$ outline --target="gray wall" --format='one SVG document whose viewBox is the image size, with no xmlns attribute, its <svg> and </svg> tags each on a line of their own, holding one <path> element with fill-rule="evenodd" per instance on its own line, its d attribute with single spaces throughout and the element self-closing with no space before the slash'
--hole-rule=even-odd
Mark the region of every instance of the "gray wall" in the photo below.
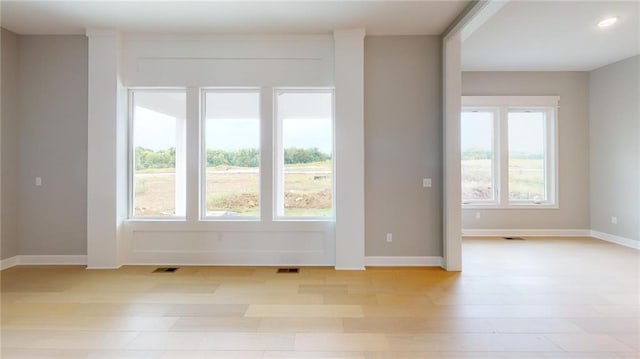
<svg viewBox="0 0 640 359">
<path fill-rule="evenodd" d="M 560 95 L 560 106 L 558 114 L 558 127 L 559 209 L 540 209 L 506 210 L 490 209 L 486 210 L 470 209 L 462 211 L 462 229 L 573 229 L 586 230 L 590 228 L 589 207 L 589 74 L 585 72 L 464 72 L 462 78 L 462 95 Z M 475 219 L 475 212 L 480 212 L 481 218 Z"/>
<path fill-rule="evenodd" d="M 591 187 L 591 226 L 593 230 L 640 241 L 640 56 L 637 56 L 597 69 L 590 73 L 590 91 Z M 618 220 L 617 225 L 610 222 L 614 215 Z"/>
<path fill-rule="evenodd" d="M 18 217 L 21 255 L 45 255 L 49 254 L 72 255 L 86 254 L 86 202 L 87 122 L 87 41 L 85 36 L 19 36 L 19 75 L 18 110 L 20 115 L 19 128 L 19 190 Z M 42 178 L 42 187 L 36 187 L 34 179 L 38 176 Z"/>
<path fill-rule="evenodd" d="M 442 256 L 442 103 L 441 39 L 435 36 L 368 36 L 365 40 L 365 215 L 366 256 Z M 422 188 L 422 177 L 433 178 L 433 188 Z M 385 237 L 386 233 L 393 233 L 393 243 L 387 243 Z"/>
<path fill-rule="evenodd" d="M 18 120 L 17 103 L 18 81 L 18 36 L 2 28 L 1 39 L 1 82 L 2 86 L 1 93 L 1 137 L 0 141 L 1 146 L 1 232 L 0 259 L 10 258 L 18 254 L 17 206 L 19 201 L 17 196 L 18 188 Z"/>
</svg>

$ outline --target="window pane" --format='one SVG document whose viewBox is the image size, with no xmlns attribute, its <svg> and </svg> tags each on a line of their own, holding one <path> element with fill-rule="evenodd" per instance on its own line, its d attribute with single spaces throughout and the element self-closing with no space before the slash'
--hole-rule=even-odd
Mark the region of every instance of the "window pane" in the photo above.
<svg viewBox="0 0 640 359">
<path fill-rule="evenodd" d="M 545 159 L 545 112 L 509 112 L 508 117 L 509 181 L 509 200 L 520 201 L 531 201 L 538 202 L 547 200 L 546 188 Z"/>
<path fill-rule="evenodd" d="M 481 201 L 494 200 L 495 187 L 493 181 L 493 164 L 494 152 L 493 154 L 494 113 L 487 111 L 475 111 L 471 112 L 463 112 L 461 118 L 461 134 L 462 186 L 462 198 L 463 202 Z"/>
<path fill-rule="evenodd" d="M 299 92 L 278 94 L 278 118 L 280 122 L 280 133 L 279 164 L 280 172 L 278 176 L 279 183 L 277 216 L 299 216 L 328 217 L 332 216 L 332 198 L 333 168 L 332 161 L 333 139 L 333 122 L 332 93 L 326 92 L 305 93 Z"/>
<path fill-rule="evenodd" d="M 133 92 L 133 153 L 134 169 L 133 194 L 133 215 L 150 217 L 185 216 L 185 138 L 186 94 L 182 92 Z"/>
<path fill-rule="evenodd" d="M 206 165 L 206 216 L 259 216 L 260 158 L 260 101 L 259 92 L 207 92 L 205 107 L 206 111 L 205 130 Z"/>
</svg>

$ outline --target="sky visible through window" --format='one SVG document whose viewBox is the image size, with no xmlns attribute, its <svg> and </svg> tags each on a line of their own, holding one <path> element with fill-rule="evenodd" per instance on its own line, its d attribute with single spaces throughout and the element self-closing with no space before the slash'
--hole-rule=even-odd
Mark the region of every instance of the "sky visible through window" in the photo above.
<svg viewBox="0 0 640 359">
<path fill-rule="evenodd" d="M 166 115 L 162 113 L 150 110 L 140 106 L 135 106 L 134 119 L 135 147 L 142 147 L 156 151 L 168 149 L 175 146 L 176 121 L 174 117 Z"/>
<path fill-rule="evenodd" d="M 509 133 L 509 151 L 515 154 L 537 154 L 539 155 L 544 154 L 545 143 L 544 139 L 545 133 L 545 116 L 544 112 L 537 111 L 535 112 L 510 112 L 508 121 Z"/>
<path fill-rule="evenodd" d="M 534 111 L 530 112 L 509 112 L 509 147 L 511 150 L 521 154 L 540 154 L 544 153 L 545 142 L 540 140 L 544 133 L 545 113 L 540 111 Z M 482 111 L 475 112 L 463 112 L 463 116 L 462 151 L 473 148 L 482 149 L 489 147 L 493 137 L 493 129 L 489 124 L 492 116 L 490 112 Z"/>
<path fill-rule="evenodd" d="M 215 93 L 215 99 L 209 99 L 207 110 L 207 119 L 216 117 L 215 126 L 207 126 L 205 137 L 208 149 L 231 151 L 255 147 L 256 126 L 260 124 L 254 120 L 260 115 L 251 111 L 242 111 L 242 109 L 255 108 L 255 106 L 244 106 L 239 102 L 255 100 L 256 93 L 248 93 L 244 96 L 224 96 L 225 94 Z M 325 109 L 332 108 L 317 102 L 331 101 L 330 93 L 325 96 L 297 96 L 295 104 L 281 110 L 285 131 L 283 138 L 283 148 L 318 148 L 322 153 L 332 154 L 332 128 L 331 113 Z M 175 146 L 175 119 L 171 116 L 136 105 L 134 131 L 136 135 L 136 146 L 144 147 L 155 151 L 168 149 Z M 216 102 L 227 105 L 221 106 L 216 106 Z M 237 136 L 227 136 L 232 132 Z M 228 101 L 236 101 L 233 105 Z M 223 109 L 222 112 L 215 109 Z M 318 108 L 324 109 L 319 112 Z M 313 116 L 308 115 L 313 112 Z"/>
<path fill-rule="evenodd" d="M 463 130 L 461 134 L 462 151 L 475 148 L 476 149 L 491 150 L 493 139 L 493 113 L 489 112 L 463 112 L 462 117 L 462 126 Z"/>
</svg>

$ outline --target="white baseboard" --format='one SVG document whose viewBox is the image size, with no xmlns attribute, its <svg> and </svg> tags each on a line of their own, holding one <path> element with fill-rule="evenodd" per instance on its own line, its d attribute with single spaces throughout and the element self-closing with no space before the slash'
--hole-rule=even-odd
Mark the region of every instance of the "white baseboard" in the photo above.
<svg viewBox="0 0 640 359">
<path fill-rule="evenodd" d="M 335 270 L 344 271 L 361 271 L 367 269 L 364 267 L 334 267 Z"/>
<path fill-rule="evenodd" d="M 12 257 L 0 260 L 0 270 L 2 270 L 10 268 L 17 265 L 18 263 L 18 256 L 14 256 Z"/>
<path fill-rule="evenodd" d="M 609 242 L 632 248 L 640 250 L 640 241 L 635 240 L 610 234 L 598 231 L 591 230 L 591 237 L 592 237 Z"/>
<path fill-rule="evenodd" d="M 535 236 L 543 237 L 547 236 L 566 237 L 587 237 L 591 236 L 591 231 L 587 229 L 462 229 L 462 236 L 475 237 L 517 237 L 515 236 L 522 237 L 526 236 L 529 237 L 537 237 Z"/>
<path fill-rule="evenodd" d="M 5 269 L 18 265 L 87 265 L 87 255 L 18 255 L 1 261 L 0 268 Z"/>
<path fill-rule="evenodd" d="M 367 256 L 365 259 L 365 266 L 374 266 L 383 267 L 387 266 L 408 267 L 424 266 L 435 267 L 441 267 L 443 262 L 443 258 L 438 256 Z"/>
</svg>

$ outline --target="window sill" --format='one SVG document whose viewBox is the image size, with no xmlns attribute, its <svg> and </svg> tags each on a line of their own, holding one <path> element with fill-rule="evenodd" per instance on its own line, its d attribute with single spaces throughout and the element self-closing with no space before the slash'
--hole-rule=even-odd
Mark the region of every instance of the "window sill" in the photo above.
<svg viewBox="0 0 640 359">
<path fill-rule="evenodd" d="M 290 216 L 292 217 L 280 216 L 282 217 L 277 217 L 273 218 L 273 222 L 335 222 L 335 217 L 298 217 Z"/>
<path fill-rule="evenodd" d="M 488 205 L 474 204 L 468 204 L 466 205 L 462 205 L 462 210 L 476 210 L 480 209 L 485 210 L 514 210 L 512 209 L 521 210 L 527 210 L 534 209 L 532 210 L 541 209 L 559 209 L 559 204 L 512 204 L 504 206 L 505 205 L 486 204 Z"/>
<path fill-rule="evenodd" d="M 129 222 L 184 222 L 186 221 L 186 217 L 131 217 L 133 218 L 128 218 L 124 221 Z"/>
<path fill-rule="evenodd" d="M 229 216 L 227 217 L 204 217 L 200 219 L 199 220 L 199 221 L 206 222 L 250 222 L 254 223 L 257 222 L 261 222 L 261 218 L 259 217 L 233 217 Z"/>
<path fill-rule="evenodd" d="M 267 231 L 323 231 L 328 230 L 334 227 L 335 221 L 318 220 L 276 221 L 263 220 L 243 221 L 224 220 L 220 221 L 208 220 L 150 220 L 128 219 L 124 223 L 127 230 L 138 231 L 190 231 L 213 232 L 244 232 Z"/>
</svg>

